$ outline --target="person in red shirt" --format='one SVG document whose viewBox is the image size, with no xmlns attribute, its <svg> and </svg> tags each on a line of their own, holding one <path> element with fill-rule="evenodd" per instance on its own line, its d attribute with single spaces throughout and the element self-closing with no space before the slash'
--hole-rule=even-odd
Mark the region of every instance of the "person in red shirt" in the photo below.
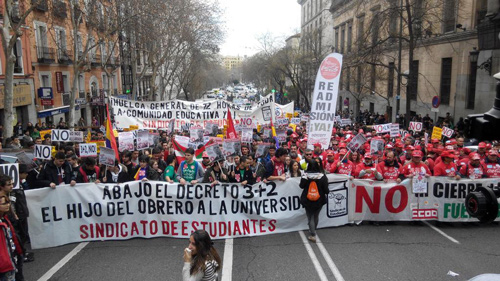
<svg viewBox="0 0 500 281">
<path fill-rule="evenodd" d="M 410 145 L 408 145 L 405 150 L 405 154 L 401 156 L 400 155 L 399 162 L 403 165 L 408 162 L 411 161 L 411 157 L 413 150 L 414 152 L 414 147 Z"/>
<path fill-rule="evenodd" d="M 438 176 L 453 177 L 458 180 L 461 177 L 457 174 L 458 172 L 457 167 L 453 161 L 454 157 L 455 156 L 453 151 L 448 150 L 444 152 L 443 152 L 441 156 L 442 161 L 435 166 L 434 169 L 434 176 Z"/>
<path fill-rule="evenodd" d="M 482 161 L 482 165 L 485 172 L 488 178 L 500 178 L 500 164 L 498 158 L 498 151 L 495 149 L 491 149 L 488 154 L 488 157 L 484 160 Z"/>
<path fill-rule="evenodd" d="M 324 158 L 323 164 L 324 170 L 330 172 L 331 174 L 330 170 L 332 169 L 335 162 L 335 155 L 334 151 L 330 150 L 327 150 L 326 153 L 327 156 L 325 160 Z"/>
<path fill-rule="evenodd" d="M 385 160 L 381 162 L 377 165 L 377 170 L 382 176 L 384 180 L 384 182 L 395 181 L 400 184 L 401 180 L 399 177 L 399 171 L 400 167 L 399 163 L 395 160 L 395 155 L 393 151 L 390 151 L 386 153 Z"/>
<path fill-rule="evenodd" d="M 364 159 L 362 163 L 357 166 L 356 177 L 360 179 L 363 179 L 382 180 L 382 174 L 378 172 L 374 163 L 373 163 L 371 154 L 367 153 L 364 155 Z"/>
<path fill-rule="evenodd" d="M 329 171 L 332 173 L 348 175 L 350 175 L 354 174 L 356 167 L 346 156 L 347 150 L 343 149 L 341 149 L 339 153 L 339 160 L 335 161 L 335 162 L 331 167 Z"/>
<path fill-rule="evenodd" d="M 412 160 L 408 163 L 402 166 L 401 171 L 401 176 L 405 178 L 410 178 L 416 175 L 421 174 L 427 176 L 425 177 L 430 177 L 431 173 L 427 165 L 424 165 L 426 164 L 422 162 L 423 153 L 422 152 L 417 150 L 412 152 Z"/>
<path fill-rule="evenodd" d="M 483 161 L 485 160 L 487 155 L 486 154 L 486 143 L 484 142 L 480 142 L 478 145 L 478 150 L 477 152 Z"/>
<path fill-rule="evenodd" d="M 460 168 L 459 173 L 461 177 L 465 178 L 476 179 L 485 178 L 486 174 L 482 165 L 481 164 L 480 158 L 479 154 L 475 153 L 470 153 L 468 163 L 467 163 Z"/>
<path fill-rule="evenodd" d="M 313 154 L 313 158 L 318 158 L 318 156 L 322 160 L 326 159 L 326 152 L 322 150 L 322 148 L 321 144 L 317 143 L 316 143 L 312 146 L 314 146 Z"/>
</svg>

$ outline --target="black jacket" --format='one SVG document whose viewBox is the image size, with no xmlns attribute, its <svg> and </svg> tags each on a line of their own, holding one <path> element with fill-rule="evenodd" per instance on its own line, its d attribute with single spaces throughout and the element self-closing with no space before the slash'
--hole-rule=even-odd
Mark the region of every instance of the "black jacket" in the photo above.
<svg viewBox="0 0 500 281">
<path fill-rule="evenodd" d="M 46 163 L 40 172 L 38 176 L 38 181 L 39 179 L 41 185 L 45 187 L 49 187 L 50 183 L 54 183 L 59 186 L 59 174 L 62 173 L 62 180 L 61 184 L 69 184 L 72 180 L 76 180 L 73 174 L 72 168 L 68 162 L 64 162 L 64 164 L 59 168 L 55 165 L 53 161 L 49 161 L 51 162 Z"/>
<path fill-rule="evenodd" d="M 122 170 L 118 173 L 118 176 L 117 181 L 113 181 L 112 171 L 108 170 L 106 172 L 106 181 L 104 181 L 102 177 L 100 180 L 104 183 L 122 183 L 126 182 L 131 181 L 131 179 L 128 173 Z"/>
<path fill-rule="evenodd" d="M 321 208 L 327 201 L 327 196 L 329 192 L 328 183 L 328 179 L 324 174 L 320 173 L 310 173 L 304 175 L 301 179 L 299 186 L 302 190 L 303 189 L 300 200 L 301 204 L 306 208 L 314 209 Z M 310 201 L 307 197 L 308 192 L 309 188 L 310 181 L 315 181 L 317 185 L 319 194 L 320 194 L 320 198 L 316 201 Z"/>
<path fill-rule="evenodd" d="M 229 181 L 230 182 L 240 182 L 247 181 L 247 184 L 253 185 L 255 183 L 255 179 L 253 175 L 252 170 L 249 168 L 242 170 L 241 169 L 237 168 L 234 173 L 235 173 L 235 176 L 233 178 L 230 174 Z M 242 171 L 244 172 L 242 174 L 241 170 Z"/>
</svg>

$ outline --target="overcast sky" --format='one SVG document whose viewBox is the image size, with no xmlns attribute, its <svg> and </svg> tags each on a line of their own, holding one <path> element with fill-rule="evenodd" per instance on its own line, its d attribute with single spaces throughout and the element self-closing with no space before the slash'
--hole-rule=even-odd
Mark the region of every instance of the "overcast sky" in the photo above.
<svg viewBox="0 0 500 281">
<path fill-rule="evenodd" d="M 219 0 L 221 8 L 225 11 L 224 18 L 227 33 L 225 42 L 221 48 L 221 55 L 252 55 L 260 50 L 257 39 L 259 36 L 268 32 L 276 36 L 281 36 L 286 38 L 300 31 L 300 6 L 296 0 L 223 0 Z"/>
</svg>

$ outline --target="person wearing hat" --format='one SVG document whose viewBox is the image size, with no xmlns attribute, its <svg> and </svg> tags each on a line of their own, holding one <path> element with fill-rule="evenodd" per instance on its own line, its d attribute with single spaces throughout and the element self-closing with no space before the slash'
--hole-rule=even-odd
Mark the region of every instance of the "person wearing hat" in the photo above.
<svg viewBox="0 0 500 281">
<path fill-rule="evenodd" d="M 223 167 L 223 163 L 224 159 L 215 159 L 206 170 L 204 176 L 202 180 L 203 183 L 211 183 L 212 186 L 221 182 L 228 182 L 229 178 L 228 177 L 228 171 Z"/>
<path fill-rule="evenodd" d="M 356 167 L 350 160 L 346 157 L 347 151 L 346 149 L 341 149 L 339 152 L 339 158 L 330 168 L 329 172 L 337 174 L 350 175 L 354 174 Z"/>
<path fill-rule="evenodd" d="M 303 159 L 306 152 L 307 146 L 307 141 L 308 141 L 307 137 L 305 138 L 304 138 L 300 140 L 299 141 L 298 147 L 299 146 L 298 152 L 302 157 Z"/>
<path fill-rule="evenodd" d="M 355 174 L 355 178 L 362 179 L 381 180 L 383 179 L 382 174 L 377 171 L 376 166 L 373 162 L 371 153 L 366 153 L 364 156 L 363 162 L 359 165 L 357 166 L 357 170 Z"/>
<path fill-rule="evenodd" d="M 202 159 L 201 164 L 204 170 L 205 169 L 206 169 L 210 167 L 211 166 L 211 162 L 208 155 L 206 151 L 205 150 L 202 154 Z M 248 153 L 248 147 L 246 147 L 247 151 Z M 243 147 L 242 150 L 243 152 Z"/>
<path fill-rule="evenodd" d="M 377 171 L 381 174 L 384 181 L 385 182 L 390 182 L 388 181 L 394 182 L 394 181 L 400 184 L 401 180 L 399 177 L 400 173 L 399 174 L 400 164 L 396 160 L 395 153 L 392 151 L 388 151 L 385 156 L 385 160 L 380 162 L 377 166 Z"/>
<path fill-rule="evenodd" d="M 400 156 L 399 160 L 400 164 L 404 164 L 403 165 L 411 161 L 412 155 L 413 150 L 414 152 L 414 147 L 410 145 L 406 146 L 404 155 Z"/>
<path fill-rule="evenodd" d="M 482 161 L 482 165 L 485 172 L 488 178 L 499 178 L 500 176 L 500 163 L 498 155 L 499 154 L 497 150 L 495 149 L 491 149 L 488 154 L 488 157 Z"/>
<path fill-rule="evenodd" d="M 476 153 L 470 153 L 468 158 L 469 162 L 462 166 L 459 171 L 459 175 L 464 178 L 476 179 L 485 178 L 486 174 L 482 165 L 481 166 L 481 161 L 480 156 Z"/>
<path fill-rule="evenodd" d="M 485 142 L 481 142 L 478 144 L 478 148 L 477 152 L 481 158 L 482 162 L 483 161 L 485 160 L 487 155 L 486 154 L 486 144 Z"/>
<path fill-rule="evenodd" d="M 426 164 L 422 162 L 422 159 L 423 155 L 422 151 L 416 150 L 414 151 L 413 151 L 411 155 L 412 157 L 410 162 L 404 164 L 402 168 L 400 177 L 401 179 L 406 178 L 410 178 L 417 175 L 426 175 L 424 176 L 429 177 L 432 175 L 430 170 Z"/>
<path fill-rule="evenodd" d="M 441 157 L 442 161 L 436 164 L 434 168 L 434 176 L 436 176 L 451 177 L 456 179 L 460 179 L 456 165 L 453 161 L 455 156 L 453 151 L 447 150 L 442 153 Z"/>
<path fill-rule="evenodd" d="M 323 160 L 326 159 L 326 152 L 323 151 L 322 146 L 320 143 L 316 143 L 312 146 L 314 146 L 313 155 L 314 158 L 318 158 L 318 157 Z"/>
<path fill-rule="evenodd" d="M 327 150 L 326 153 L 326 159 L 323 160 L 323 165 L 325 172 L 330 173 L 331 173 L 330 171 L 333 166 L 335 162 L 335 152 L 332 150 Z"/>
</svg>

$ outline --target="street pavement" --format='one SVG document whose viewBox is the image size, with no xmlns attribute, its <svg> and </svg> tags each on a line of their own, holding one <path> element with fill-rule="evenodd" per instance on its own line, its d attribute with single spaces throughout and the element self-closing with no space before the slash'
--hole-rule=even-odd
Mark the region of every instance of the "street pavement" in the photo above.
<svg viewBox="0 0 500 281">
<path fill-rule="evenodd" d="M 476 223 L 421 223 L 414 225 L 404 222 L 376 225 L 363 222 L 363 224 L 323 229 L 318 230 L 319 241 L 315 244 L 306 240 L 307 231 L 246 238 L 241 238 L 215 241 L 215 245 L 226 267 L 222 277 L 222 281 L 237 280 L 323 280 L 352 281 L 371 280 L 466 280 L 482 273 L 500 273 L 500 228 L 498 224 L 481 225 Z M 106 241 L 74 244 L 45 249 L 35 250 L 35 261 L 25 264 L 25 276 L 27 280 L 182 280 L 183 250 L 188 244 L 188 239 L 156 238 L 154 239 L 135 239 L 124 241 Z M 448 274 L 449 271 L 460 274 L 454 277 Z"/>
</svg>

